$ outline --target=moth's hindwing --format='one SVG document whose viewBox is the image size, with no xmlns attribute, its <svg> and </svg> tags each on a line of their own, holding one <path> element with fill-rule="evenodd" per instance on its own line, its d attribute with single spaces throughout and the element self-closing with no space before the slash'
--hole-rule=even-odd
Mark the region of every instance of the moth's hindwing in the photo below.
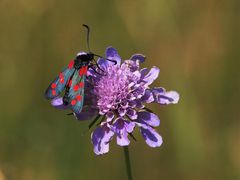
<svg viewBox="0 0 240 180">
<path fill-rule="evenodd" d="M 52 99 L 60 95 L 61 93 L 65 88 L 67 82 L 74 72 L 75 68 L 73 67 L 74 63 L 73 59 L 69 64 L 68 67 L 63 70 L 55 79 L 49 86 L 45 92 L 45 98 L 48 99 Z"/>
</svg>

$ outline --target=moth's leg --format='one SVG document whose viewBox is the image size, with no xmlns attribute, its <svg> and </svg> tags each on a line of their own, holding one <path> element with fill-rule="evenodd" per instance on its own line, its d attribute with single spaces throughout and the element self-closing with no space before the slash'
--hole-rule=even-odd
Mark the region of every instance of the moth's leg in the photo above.
<svg viewBox="0 0 240 180">
<path fill-rule="evenodd" d="M 117 61 L 116 60 L 112 60 L 99 55 L 95 54 L 94 55 L 96 56 L 104 59 L 114 63 L 115 66 L 117 63 Z"/>
<path fill-rule="evenodd" d="M 99 64 L 93 64 L 88 67 L 90 68 L 97 74 L 103 76 L 107 75 L 106 74 L 102 74 L 97 71 L 94 67 L 97 66 L 97 68 L 98 68 L 103 72 L 105 71 L 101 69 L 98 65 Z"/>
<path fill-rule="evenodd" d="M 95 59 L 93 59 L 95 63 L 96 64 L 92 64 L 94 65 L 101 71 L 106 74 L 104 70 L 100 67 Z"/>
<path fill-rule="evenodd" d="M 103 76 L 104 74 L 99 73 L 93 66 L 89 68 L 91 68 L 96 74 Z"/>
</svg>

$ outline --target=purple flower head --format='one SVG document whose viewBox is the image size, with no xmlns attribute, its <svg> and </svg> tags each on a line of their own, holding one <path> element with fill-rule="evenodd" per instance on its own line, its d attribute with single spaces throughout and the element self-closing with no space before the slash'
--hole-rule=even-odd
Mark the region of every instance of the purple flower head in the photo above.
<svg viewBox="0 0 240 180">
<path fill-rule="evenodd" d="M 139 64 L 145 61 L 145 56 L 140 54 L 133 55 L 130 59 L 121 62 L 121 58 L 113 47 L 109 47 L 106 51 L 106 58 L 109 59 L 114 60 L 118 63 L 115 64 L 102 58 L 97 61 L 102 70 L 106 73 L 102 75 L 90 69 L 88 73 L 88 81 L 91 85 L 91 89 L 87 90 L 88 94 L 93 98 L 94 98 L 93 109 L 97 109 L 99 115 L 105 116 L 99 125 L 92 134 L 92 142 L 94 147 L 94 151 L 97 155 L 107 153 L 109 150 L 109 143 L 114 136 L 116 136 L 117 144 L 121 146 L 127 146 L 130 142 L 129 137 L 133 132 L 135 127 L 138 126 L 143 137 L 147 144 L 151 147 L 159 147 L 162 143 L 162 139 L 161 137 L 154 128 L 160 125 L 160 119 L 153 113 L 148 111 L 145 107 L 146 103 L 173 104 L 177 103 L 179 99 L 179 96 L 177 92 L 173 91 L 166 92 L 164 88 L 151 88 L 149 87 L 158 76 L 160 71 L 158 67 L 153 67 L 149 70 L 145 68 L 140 69 Z M 82 120 L 83 113 L 80 113 L 77 117 Z"/>
<path fill-rule="evenodd" d="M 92 69 L 88 69 L 88 76 L 85 82 L 84 105 L 81 113 L 77 114 L 74 114 L 78 120 L 87 120 L 92 118 L 95 116 L 101 116 L 103 117 L 97 128 L 93 131 L 91 136 L 95 154 L 99 155 L 107 153 L 109 150 L 109 143 L 115 135 L 117 144 L 121 146 L 127 146 L 130 144 L 129 135 L 133 137 L 132 133 L 133 133 L 135 126 L 139 127 L 141 133 L 146 143 L 151 147 L 159 147 L 162 143 L 162 138 L 154 128 L 160 125 L 160 119 L 145 106 L 145 104 L 152 103 L 157 103 L 165 105 L 178 103 L 179 95 L 176 91 L 167 91 L 161 87 L 157 87 L 151 88 L 149 87 L 159 75 L 160 69 L 154 66 L 149 70 L 146 68 L 140 69 L 140 63 L 144 63 L 145 56 L 141 54 L 136 54 L 130 57 L 130 59 L 122 61 L 116 50 L 109 46 L 106 51 L 106 59 L 117 61 L 114 63 L 103 58 L 98 58 L 98 64 L 102 70 L 96 69 L 95 71 Z M 52 105 L 57 108 L 62 109 L 67 109 L 71 106 L 64 106 L 62 97 L 58 97 L 52 100 Z M 104 74 L 100 73 L 104 70 Z"/>
</svg>

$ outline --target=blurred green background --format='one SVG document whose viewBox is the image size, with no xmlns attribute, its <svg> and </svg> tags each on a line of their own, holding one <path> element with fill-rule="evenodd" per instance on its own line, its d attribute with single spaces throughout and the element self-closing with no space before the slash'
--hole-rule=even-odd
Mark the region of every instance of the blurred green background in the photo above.
<svg viewBox="0 0 240 180">
<path fill-rule="evenodd" d="M 93 152 L 90 140 L 90 132 L 86 133 L 88 122 L 77 122 L 73 117 L 67 116 L 65 112 L 52 108 L 49 102 L 44 99 L 43 94 L 50 82 L 78 51 L 86 50 L 86 36 L 82 24 L 86 22 L 91 28 L 91 48 L 95 53 L 103 55 L 106 47 L 110 45 L 116 48 L 123 58 L 128 58 L 134 53 L 144 53 L 147 57 L 147 61 L 142 65 L 149 67 L 155 65 L 161 68 L 160 78 L 153 85 L 162 86 L 169 90 L 176 90 L 182 95 L 178 105 L 164 106 L 154 105 L 149 107 L 159 115 L 162 123 L 158 129 L 164 140 L 163 146 L 155 149 L 147 146 L 136 129 L 137 142 L 132 142 L 130 148 L 132 167 L 134 179 L 145 180 L 170 180 L 174 179 L 191 180 L 235 180 L 240 179 L 240 114 L 238 101 L 240 97 L 239 69 L 240 25 L 240 0 L 208 0 L 198 1 L 184 0 L 180 1 L 172 0 L 149 0 L 129 1 L 125 0 L 87 1 L 71 0 L 67 1 L 59 0 L 0 0 L 0 92 L 1 96 L 0 117 L 0 180 L 49 180 L 102 179 L 106 180 L 115 179 L 127 179 L 124 162 L 123 149 L 115 144 L 115 139 L 110 146 L 110 152 L 103 156 L 96 156 Z"/>
</svg>

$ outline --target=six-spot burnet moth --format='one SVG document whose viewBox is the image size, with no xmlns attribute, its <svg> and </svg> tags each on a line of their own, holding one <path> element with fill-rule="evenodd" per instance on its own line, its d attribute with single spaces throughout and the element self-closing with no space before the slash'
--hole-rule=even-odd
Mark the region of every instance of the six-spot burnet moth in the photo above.
<svg viewBox="0 0 240 180">
<path fill-rule="evenodd" d="M 90 29 L 87 25 L 83 24 L 83 26 L 87 28 L 87 42 L 88 52 L 79 52 L 75 58 L 74 60 L 71 60 L 67 67 L 56 77 L 54 81 L 50 84 L 45 93 L 45 98 L 48 99 L 52 99 L 56 98 L 60 96 L 62 92 L 64 92 L 63 99 L 63 104 L 66 106 L 70 106 L 73 112 L 77 114 L 81 112 L 83 106 L 84 94 L 84 84 L 86 77 L 88 69 L 88 68 L 92 68 L 95 72 L 100 73 L 93 67 L 97 67 L 100 71 L 104 72 L 98 65 L 94 57 L 99 57 L 103 58 L 102 56 L 98 55 L 95 54 L 90 51 L 89 44 L 89 37 Z M 115 63 L 116 65 L 116 61 L 111 59 L 104 58 L 104 59 Z"/>
</svg>

